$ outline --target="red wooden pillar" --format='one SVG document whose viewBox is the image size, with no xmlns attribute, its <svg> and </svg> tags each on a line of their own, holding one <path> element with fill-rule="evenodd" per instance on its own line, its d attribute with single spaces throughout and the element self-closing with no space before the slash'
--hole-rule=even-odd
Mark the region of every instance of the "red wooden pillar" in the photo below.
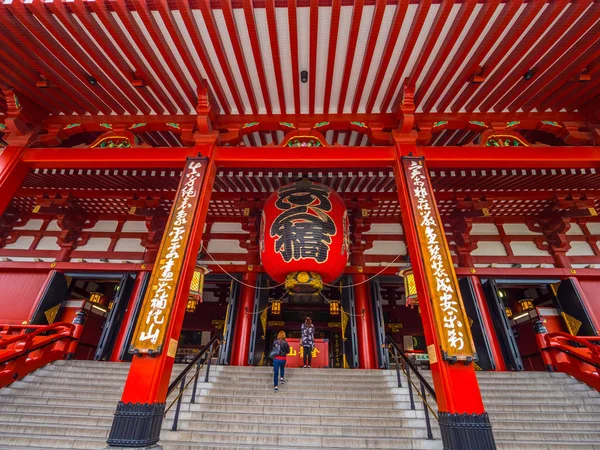
<svg viewBox="0 0 600 450">
<path fill-rule="evenodd" d="M 144 279 L 144 272 L 139 272 L 134 285 L 132 292 L 130 296 L 128 305 L 122 321 L 120 329 L 118 330 L 118 334 L 110 359 L 112 362 L 122 361 L 121 355 L 127 332 L 130 327 L 130 323 L 133 318 L 133 314 L 135 307 L 135 303 L 140 294 Z"/>
<path fill-rule="evenodd" d="M 244 284 L 242 288 L 234 333 L 234 340 L 232 348 L 231 365 L 238 366 L 248 366 L 248 361 L 252 321 L 252 315 L 256 291 L 255 284 L 256 286 L 257 274 L 254 272 L 248 272 L 243 275 L 242 280 Z"/>
<path fill-rule="evenodd" d="M 495 371 L 506 371 L 507 369 L 502 353 L 499 342 L 499 339 L 496 333 L 490 313 L 483 289 L 479 278 L 475 276 L 471 277 L 473 287 L 475 291 L 475 298 L 482 316 L 484 331 L 490 339 L 490 350 L 496 366 Z"/>
<path fill-rule="evenodd" d="M 21 158 L 27 145 L 10 145 L 0 151 L 0 217 L 2 215 L 12 200 L 14 194 L 21 185 L 28 172 L 28 166 L 21 162 Z"/>
<path fill-rule="evenodd" d="M 174 295 L 170 319 L 164 329 L 164 350 L 157 355 L 139 354 L 134 355 L 121 400 L 118 405 L 108 441 L 110 446 L 144 447 L 155 444 L 159 440 L 160 432 L 175 354 L 170 349 L 170 343 L 179 339 L 185 313 L 189 290 L 183 287 L 190 285 L 201 241 L 217 167 L 212 159 L 212 146 L 205 146 L 206 151 L 199 149 L 204 154 L 208 154 L 209 159 L 206 168 L 205 176 L 191 224 L 191 232 L 183 255 L 178 286 Z M 167 246 L 169 242 L 166 238 L 160 246 Z"/>
<path fill-rule="evenodd" d="M 375 349 L 374 328 L 374 324 L 370 296 L 368 287 L 367 276 L 359 273 L 352 276 L 354 286 L 355 306 L 356 314 L 361 317 L 356 317 L 359 364 L 360 368 L 367 369 L 374 369 L 378 368 Z M 364 267 L 364 256 L 363 251 L 353 247 L 352 252 L 352 264 L 355 266 Z"/>
<path fill-rule="evenodd" d="M 425 337 L 430 358 L 432 376 L 436 393 L 439 413 L 439 420 L 444 448 L 450 450 L 495 450 L 495 444 L 488 416 L 485 412 L 473 364 L 460 361 L 452 363 L 444 359 L 441 349 L 441 341 L 436 330 L 434 315 L 427 282 L 422 251 L 420 247 L 415 220 L 418 214 L 413 208 L 407 188 L 407 184 L 399 155 L 403 149 L 413 154 L 418 154 L 416 146 L 411 145 L 406 150 L 397 144 L 397 156 L 394 166 L 394 170 L 402 215 L 404 233 L 414 273 L 422 316 Z M 430 206 L 437 215 L 437 209 L 434 198 Z M 442 245 L 447 245 L 444 235 L 438 237 Z M 453 271 L 451 264 L 446 270 Z"/>
</svg>

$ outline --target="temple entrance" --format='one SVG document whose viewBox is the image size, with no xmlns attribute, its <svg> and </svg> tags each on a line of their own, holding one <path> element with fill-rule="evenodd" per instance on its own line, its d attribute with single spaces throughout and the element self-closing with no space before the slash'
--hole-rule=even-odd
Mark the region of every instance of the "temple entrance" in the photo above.
<svg viewBox="0 0 600 450">
<path fill-rule="evenodd" d="M 483 281 L 483 288 L 490 314 L 506 366 L 508 370 L 546 371 L 534 333 L 534 322 L 541 319 L 549 332 L 563 332 L 575 335 L 596 335 L 577 289 L 572 280 L 530 280 L 508 279 L 489 279 Z"/>
</svg>

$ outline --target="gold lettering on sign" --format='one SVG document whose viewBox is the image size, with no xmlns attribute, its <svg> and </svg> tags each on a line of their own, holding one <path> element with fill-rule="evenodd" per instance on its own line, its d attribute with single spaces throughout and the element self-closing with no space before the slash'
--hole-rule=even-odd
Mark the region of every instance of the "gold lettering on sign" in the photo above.
<svg viewBox="0 0 600 450">
<path fill-rule="evenodd" d="M 206 158 L 189 158 L 185 167 L 178 190 L 163 237 L 157 259 L 152 272 L 149 287 L 146 292 L 131 347 L 130 352 L 158 354 L 162 351 L 165 338 L 181 273 L 181 269 L 187 246 L 205 172 Z"/>
<path fill-rule="evenodd" d="M 408 191 L 417 230 L 417 235 L 424 263 L 424 269 L 430 298 L 432 302 L 434 321 L 441 345 L 444 359 L 453 360 L 468 360 L 472 358 L 476 358 L 476 354 L 449 250 L 444 231 L 443 224 L 439 216 L 425 165 L 422 158 L 403 157 L 402 160 L 406 177 Z"/>
</svg>

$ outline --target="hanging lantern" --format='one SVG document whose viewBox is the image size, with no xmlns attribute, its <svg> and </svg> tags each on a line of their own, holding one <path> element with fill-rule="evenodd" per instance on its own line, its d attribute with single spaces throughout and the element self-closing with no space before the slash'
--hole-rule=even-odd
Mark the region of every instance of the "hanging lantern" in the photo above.
<svg viewBox="0 0 600 450">
<path fill-rule="evenodd" d="M 91 303 L 98 304 L 102 303 L 102 299 L 103 295 L 100 293 L 95 292 L 91 292 L 90 295 L 89 300 Z"/>
<path fill-rule="evenodd" d="M 408 307 L 414 308 L 414 306 L 418 306 L 418 296 L 416 284 L 413 271 L 411 266 L 408 266 L 407 268 L 398 272 L 398 275 L 402 277 L 404 284 L 406 301 L 405 305 Z"/>
<path fill-rule="evenodd" d="M 272 315 L 280 315 L 281 313 L 282 300 L 273 300 L 271 303 L 271 311 Z"/>
<path fill-rule="evenodd" d="M 190 296 L 196 299 L 196 303 L 202 303 L 202 295 L 205 275 L 211 271 L 208 268 L 203 266 L 196 266 L 193 273 L 192 279 L 189 290 Z"/>
<path fill-rule="evenodd" d="M 534 304 L 532 299 L 522 299 L 517 301 L 519 302 L 521 309 L 521 311 L 528 311 L 534 309 Z"/>
<path fill-rule="evenodd" d="M 331 300 L 329 303 L 330 311 L 330 315 L 335 316 L 339 315 L 340 313 L 340 301 L 338 300 Z"/>
<path fill-rule="evenodd" d="M 341 275 L 348 261 L 349 245 L 349 223 L 347 210 L 342 199 L 335 191 L 324 185 L 305 180 L 278 188 L 266 201 L 263 209 L 260 234 L 260 251 L 262 263 L 267 273 L 278 283 L 284 283 L 289 294 L 317 296 L 325 283 L 331 283 Z"/>
<path fill-rule="evenodd" d="M 193 313 L 196 309 L 198 303 L 196 299 L 193 296 L 189 296 L 188 299 L 186 307 L 186 312 L 191 313 Z"/>
<path fill-rule="evenodd" d="M 513 315 L 512 309 L 510 307 L 506 306 L 505 307 L 505 311 L 507 318 L 509 318 L 510 319 Z"/>
</svg>

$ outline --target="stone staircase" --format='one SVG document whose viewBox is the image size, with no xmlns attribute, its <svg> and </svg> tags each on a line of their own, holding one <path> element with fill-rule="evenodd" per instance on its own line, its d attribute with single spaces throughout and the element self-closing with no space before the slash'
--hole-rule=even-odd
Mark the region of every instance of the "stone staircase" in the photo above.
<svg viewBox="0 0 600 450">
<path fill-rule="evenodd" d="M 189 404 L 190 392 L 184 396 L 178 431 L 170 431 L 174 411 L 169 412 L 164 422 L 160 445 L 166 450 L 218 449 L 351 448 L 397 449 L 442 449 L 437 423 L 432 419 L 435 440 L 427 440 L 422 406 L 416 396 L 417 410 L 409 410 L 408 388 L 396 388 L 396 372 L 325 369 L 287 369 L 286 383 L 277 394 L 272 391 L 272 371 L 268 368 L 212 366 L 209 383 L 199 383 L 197 403 Z M 36 372 L 0 391 L 0 450 L 28 448 L 101 449 L 107 447 L 105 443 L 128 370 L 128 364 L 74 361 L 59 361 Z M 478 373 L 486 407 L 491 417 L 499 449 L 521 450 L 600 449 L 600 394 L 566 375 L 541 373 Z"/>
</svg>

